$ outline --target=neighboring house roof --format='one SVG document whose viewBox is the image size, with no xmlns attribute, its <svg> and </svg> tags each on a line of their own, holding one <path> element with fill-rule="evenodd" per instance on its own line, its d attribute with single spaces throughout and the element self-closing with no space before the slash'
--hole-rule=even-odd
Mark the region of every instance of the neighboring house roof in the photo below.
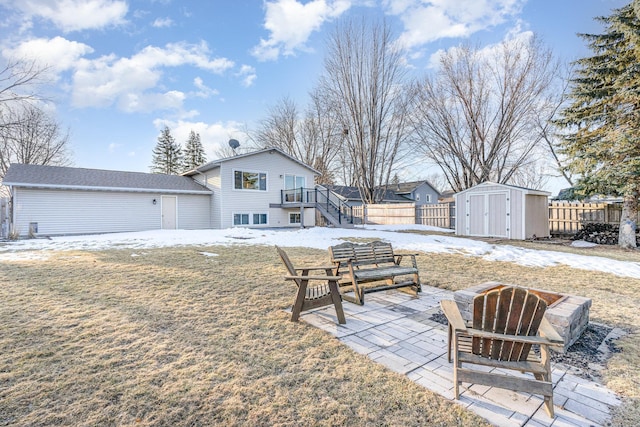
<svg viewBox="0 0 640 427">
<path fill-rule="evenodd" d="M 73 189 L 123 191 L 187 193 L 195 194 L 199 193 L 210 194 L 210 190 L 190 178 L 184 176 L 105 170 L 66 167 L 19 164 L 11 164 L 3 179 L 3 185 L 12 186 L 40 188 Z"/>
<path fill-rule="evenodd" d="M 359 190 L 357 187 L 348 186 L 331 185 L 323 185 L 323 186 L 347 201 L 362 201 Z M 383 196 L 382 201 L 387 202 L 411 202 L 412 200 L 397 194 L 394 191 L 387 189 Z"/>
<path fill-rule="evenodd" d="M 496 183 L 487 181 L 482 183 L 481 183 L 460 192 L 456 193 L 456 195 L 465 193 L 471 190 L 484 187 L 491 186 L 496 186 L 505 188 L 510 189 L 508 188 L 522 190 L 526 194 L 548 196 L 552 194 L 549 192 L 522 187 L 511 185 Z"/>
<path fill-rule="evenodd" d="M 426 180 L 419 181 L 405 182 L 394 184 L 390 184 L 386 187 L 393 190 L 397 194 L 409 194 L 416 190 L 419 187 L 424 184 L 428 185 L 431 188 L 438 194 L 440 194 L 438 190 L 429 182 Z"/>
<path fill-rule="evenodd" d="M 269 152 L 276 152 L 285 157 L 312 171 L 314 174 L 320 175 L 321 173 L 315 169 L 277 148 L 271 147 L 248 153 L 240 154 L 230 157 L 219 159 L 209 162 L 194 169 L 186 172 L 182 175 L 187 176 L 191 176 L 211 170 L 220 167 L 221 164 L 232 160 L 258 155 Z"/>
</svg>

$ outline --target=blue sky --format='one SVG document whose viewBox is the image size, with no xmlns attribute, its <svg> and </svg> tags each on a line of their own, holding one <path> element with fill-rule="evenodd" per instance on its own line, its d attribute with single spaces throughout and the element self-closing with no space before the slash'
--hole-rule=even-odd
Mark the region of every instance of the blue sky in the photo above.
<svg viewBox="0 0 640 427">
<path fill-rule="evenodd" d="M 620 0 L 351 0 L 237 0 L 233 1 L 119 0 L 0 0 L 0 62 L 12 57 L 32 57 L 49 66 L 50 85 L 43 89 L 52 101 L 49 106 L 62 126 L 70 128 L 74 166 L 80 167 L 148 172 L 160 129 L 167 124 L 178 142 L 184 143 L 191 129 L 200 133 L 209 160 L 213 159 L 215 150 L 233 137 L 243 143 L 245 129 L 253 129 L 265 117 L 268 108 L 284 97 L 289 97 L 304 107 L 308 101 L 307 94 L 322 71 L 323 47 L 327 35 L 339 20 L 359 16 L 385 17 L 410 50 L 408 65 L 416 76 L 430 72 L 429 63 L 438 51 L 469 41 L 487 46 L 517 33 L 534 32 L 563 60 L 570 61 L 590 53 L 575 33 L 602 32 L 601 25 L 592 19 L 628 3 Z"/>
</svg>

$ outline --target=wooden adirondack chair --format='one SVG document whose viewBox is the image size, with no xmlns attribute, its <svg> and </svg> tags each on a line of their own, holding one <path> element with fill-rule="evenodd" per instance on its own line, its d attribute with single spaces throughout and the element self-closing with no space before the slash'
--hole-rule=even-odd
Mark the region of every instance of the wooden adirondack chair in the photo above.
<svg viewBox="0 0 640 427">
<path fill-rule="evenodd" d="M 441 300 L 441 307 L 449 322 L 449 363 L 453 352 L 453 375 L 455 398 L 459 399 L 459 384 L 463 382 L 485 385 L 543 395 L 545 408 L 550 417 L 554 417 L 553 398 L 553 389 L 549 353 L 549 345 L 562 345 L 563 340 L 548 321 L 544 317 L 546 303 L 536 295 L 523 288 L 508 286 L 475 296 L 473 303 L 473 325 L 467 325 L 463 319 L 456 303 L 450 300 Z M 534 378 L 508 375 L 472 369 L 473 364 L 532 373 Z M 540 356 L 535 355 L 531 349 L 531 345 L 538 345 L 540 349 Z"/>
<path fill-rule="evenodd" d="M 336 266 L 326 266 L 295 268 L 284 250 L 276 245 L 276 249 L 289 274 L 284 279 L 294 281 L 298 288 L 292 310 L 291 321 L 297 321 L 302 311 L 333 304 L 335 308 L 337 317 L 340 324 L 345 324 L 346 321 L 342 305 L 342 299 L 339 290 L 338 282 L 342 277 L 335 274 Z M 314 271 L 324 271 L 324 274 L 309 274 Z M 317 283 L 310 286 L 310 282 Z"/>
</svg>

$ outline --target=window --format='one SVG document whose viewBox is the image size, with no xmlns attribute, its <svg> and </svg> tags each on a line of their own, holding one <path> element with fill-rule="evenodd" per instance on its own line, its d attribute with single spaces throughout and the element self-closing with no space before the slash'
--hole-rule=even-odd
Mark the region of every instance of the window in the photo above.
<svg viewBox="0 0 640 427">
<path fill-rule="evenodd" d="M 426 194 L 428 195 L 425 195 L 425 201 L 426 203 L 430 203 L 431 202 L 430 198 L 430 194 Z"/>
<path fill-rule="evenodd" d="M 253 214 L 253 224 L 267 224 L 267 214 L 265 213 L 261 213 L 257 214 Z"/>
<path fill-rule="evenodd" d="M 248 225 L 249 223 L 249 214 L 234 214 L 233 217 L 233 225 Z"/>
<path fill-rule="evenodd" d="M 268 224 L 268 213 L 234 213 L 233 216 L 233 226 L 256 225 L 264 225 Z"/>
<path fill-rule="evenodd" d="M 292 224 L 300 224 L 301 222 L 301 218 L 300 213 L 290 213 L 289 216 L 289 223 Z"/>
<path fill-rule="evenodd" d="M 234 189 L 244 189 L 266 191 L 266 173 L 240 171 L 236 170 L 234 173 Z"/>
<path fill-rule="evenodd" d="M 417 193 L 415 195 L 415 201 L 420 201 L 420 195 L 421 194 Z"/>
</svg>

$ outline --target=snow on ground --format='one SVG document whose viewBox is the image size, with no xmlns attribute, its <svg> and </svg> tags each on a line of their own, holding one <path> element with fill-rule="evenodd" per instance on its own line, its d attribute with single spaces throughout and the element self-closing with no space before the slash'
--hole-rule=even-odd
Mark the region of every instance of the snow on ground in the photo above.
<svg viewBox="0 0 640 427">
<path fill-rule="evenodd" d="M 451 253 L 481 257 L 486 260 L 511 262 L 526 266 L 546 267 L 564 264 L 573 268 L 605 272 L 620 276 L 640 278 L 640 263 L 619 261 L 607 258 L 543 250 L 528 249 L 507 245 L 496 245 L 481 241 L 447 235 L 424 235 L 397 232 L 403 230 L 414 229 L 447 232 L 451 231 L 427 226 L 395 225 L 391 226 L 370 226 L 348 229 L 315 227 L 306 229 L 259 229 L 237 228 L 218 230 L 158 230 L 141 232 L 78 236 L 64 236 L 47 239 L 30 239 L 4 243 L 0 243 L 0 263 L 4 262 L 47 259 L 54 251 L 120 249 L 142 250 L 152 248 L 193 245 L 198 246 L 227 245 L 278 245 L 284 247 L 293 247 L 297 246 L 324 249 L 352 238 L 375 238 L 390 242 L 396 250 L 444 253 Z M 208 252 L 200 252 L 205 256 L 216 256 Z"/>
</svg>

